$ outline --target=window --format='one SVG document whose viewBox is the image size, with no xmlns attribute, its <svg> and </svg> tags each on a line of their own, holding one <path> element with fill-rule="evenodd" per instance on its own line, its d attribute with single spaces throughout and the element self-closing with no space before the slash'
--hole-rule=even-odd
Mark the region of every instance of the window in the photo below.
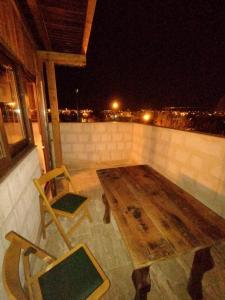
<svg viewBox="0 0 225 300">
<path fill-rule="evenodd" d="M 29 144 L 28 132 L 26 126 L 26 118 L 25 118 L 23 101 L 26 102 L 21 97 L 19 91 L 19 84 L 22 84 L 21 75 L 20 78 L 21 83 L 18 80 L 18 70 L 17 66 L 6 57 L 0 54 L 0 172 L 1 174 L 2 167 L 10 164 L 15 157 Z"/>
<path fill-rule="evenodd" d="M 21 108 L 19 104 L 18 93 L 15 82 L 15 76 L 12 68 L 8 66 L 2 66 L 0 72 L 0 105 L 2 113 L 4 125 L 9 145 L 12 145 L 17 143 L 25 138 L 25 132 L 21 114 Z"/>
</svg>

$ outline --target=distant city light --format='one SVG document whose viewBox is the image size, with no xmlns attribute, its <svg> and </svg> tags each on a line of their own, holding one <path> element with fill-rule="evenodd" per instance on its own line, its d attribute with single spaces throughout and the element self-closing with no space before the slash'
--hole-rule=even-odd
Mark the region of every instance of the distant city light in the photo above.
<svg viewBox="0 0 225 300">
<path fill-rule="evenodd" d="M 119 107 L 119 103 L 116 101 L 115 100 L 112 104 L 112 108 L 114 109 L 118 109 Z"/>
<path fill-rule="evenodd" d="M 150 120 L 151 116 L 149 113 L 145 113 L 143 116 L 143 120 L 146 122 Z"/>
</svg>

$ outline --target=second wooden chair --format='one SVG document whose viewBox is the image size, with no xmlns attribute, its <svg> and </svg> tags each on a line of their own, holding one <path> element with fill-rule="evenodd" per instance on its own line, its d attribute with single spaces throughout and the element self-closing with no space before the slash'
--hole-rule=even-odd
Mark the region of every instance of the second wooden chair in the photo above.
<svg viewBox="0 0 225 300">
<path fill-rule="evenodd" d="M 86 300 L 84 299 L 95 300 L 100 299 L 110 287 L 110 283 L 108 279 L 95 258 L 87 246 L 79 243 L 76 247 L 57 259 L 46 251 L 40 248 L 15 232 L 10 231 L 5 237 L 10 243 L 9 247 L 5 252 L 3 264 L 3 283 L 9 299 L 12 300 L 66 300 L 70 299 L 79 300 Z M 31 271 L 31 258 L 32 254 L 45 262 L 48 265 L 40 271 L 34 274 Z M 21 275 L 25 274 L 25 287 L 21 281 Z M 23 262 L 22 266 L 20 262 Z"/>
<path fill-rule="evenodd" d="M 45 238 L 45 228 L 53 222 L 54 222 L 58 229 L 61 235 L 69 249 L 73 248 L 72 247 L 69 237 L 74 231 L 84 218 L 88 218 L 91 223 L 92 220 L 88 208 L 89 199 L 86 197 L 79 194 L 79 191 L 76 190 L 74 186 L 70 175 L 64 165 L 62 167 L 52 170 L 42 175 L 39 179 L 34 179 L 34 183 L 39 192 L 40 196 L 40 203 L 41 219 L 43 234 Z M 72 193 L 64 189 L 54 196 L 53 197 L 51 192 L 47 191 L 46 186 L 49 183 L 60 177 L 58 176 L 65 178 L 69 183 L 72 189 Z M 77 214 L 81 214 L 80 218 L 77 221 L 67 232 L 64 229 L 58 218 L 59 217 L 74 218 Z M 45 223 L 45 213 L 47 212 L 51 215 L 51 220 L 47 223 Z"/>
</svg>

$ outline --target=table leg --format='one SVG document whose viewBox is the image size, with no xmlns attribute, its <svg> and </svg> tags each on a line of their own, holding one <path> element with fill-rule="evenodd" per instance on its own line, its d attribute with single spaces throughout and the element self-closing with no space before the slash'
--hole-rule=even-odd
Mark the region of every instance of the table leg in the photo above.
<svg viewBox="0 0 225 300">
<path fill-rule="evenodd" d="M 210 247 L 207 248 L 198 250 L 195 254 L 192 266 L 190 277 L 188 284 L 188 291 L 193 300 L 199 300 L 203 299 L 202 288 L 202 279 L 204 275 L 205 272 L 208 271 L 214 267 L 214 262 L 210 252 Z"/>
<path fill-rule="evenodd" d="M 134 270 L 132 274 L 132 278 L 136 291 L 135 300 L 147 300 L 147 294 L 150 290 L 151 286 L 149 269 L 151 268 L 149 267 L 145 267 L 143 268 Z"/>
<path fill-rule="evenodd" d="M 102 200 L 105 206 L 105 213 L 103 219 L 104 223 L 108 224 L 109 222 L 110 224 L 110 208 L 106 197 L 105 194 L 102 194 Z"/>
</svg>

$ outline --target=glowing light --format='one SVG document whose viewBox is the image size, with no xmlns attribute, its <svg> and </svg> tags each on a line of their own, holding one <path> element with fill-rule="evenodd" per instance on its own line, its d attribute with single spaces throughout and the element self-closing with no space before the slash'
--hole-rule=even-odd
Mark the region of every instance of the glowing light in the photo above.
<svg viewBox="0 0 225 300">
<path fill-rule="evenodd" d="M 149 113 L 145 113 L 143 116 L 143 120 L 146 122 L 148 122 L 150 120 L 151 116 Z"/>
<path fill-rule="evenodd" d="M 112 104 L 112 108 L 114 109 L 118 109 L 119 107 L 119 103 L 116 101 L 115 100 Z"/>
<path fill-rule="evenodd" d="M 16 105 L 16 103 L 14 102 L 9 102 L 8 105 L 12 108 L 14 108 Z"/>
<path fill-rule="evenodd" d="M 15 112 L 18 114 L 22 113 L 21 112 L 19 108 L 14 110 L 16 111 Z"/>
</svg>

